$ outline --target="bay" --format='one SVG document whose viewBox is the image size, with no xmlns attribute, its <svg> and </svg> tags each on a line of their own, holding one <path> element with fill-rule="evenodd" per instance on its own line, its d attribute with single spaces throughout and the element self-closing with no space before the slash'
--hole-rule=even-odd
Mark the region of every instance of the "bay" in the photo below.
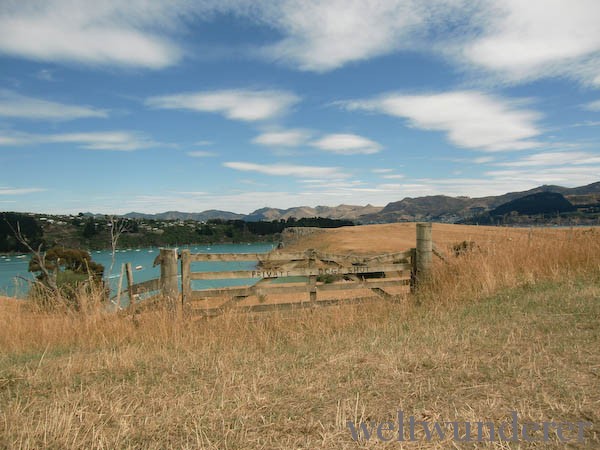
<svg viewBox="0 0 600 450">
<path fill-rule="evenodd" d="M 127 262 L 131 263 L 133 270 L 134 282 L 137 283 L 160 277 L 160 266 L 153 267 L 154 260 L 159 255 L 159 248 L 153 248 L 127 249 L 119 249 L 115 255 L 115 263 L 111 274 L 109 272 L 112 256 L 110 250 L 94 251 L 90 252 L 92 259 L 105 266 L 105 278 L 111 287 L 111 292 L 115 292 L 122 265 Z M 27 284 L 21 278 L 33 279 L 33 275 L 27 271 L 31 255 L 0 255 L 0 294 L 15 297 L 24 297 L 27 293 Z M 275 243 L 240 243 L 236 244 L 225 244 L 178 246 L 179 250 L 188 249 L 193 253 L 266 253 L 274 249 Z M 192 271 L 216 271 L 253 270 L 256 266 L 256 262 L 231 262 L 210 261 L 192 263 Z M 256 279 L 226 279 L 222 280 L 193 280 L 192 289 L 201 289 L 251 284 L 257 281 Z"/>
</svg>

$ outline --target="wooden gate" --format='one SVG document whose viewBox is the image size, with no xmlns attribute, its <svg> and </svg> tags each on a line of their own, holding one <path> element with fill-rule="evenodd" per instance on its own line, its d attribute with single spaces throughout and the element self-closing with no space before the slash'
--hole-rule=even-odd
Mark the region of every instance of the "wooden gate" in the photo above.
<svg viewBox="0 0 600 450">
<path fill-rule="evenodd" d="M 432 256 L 431 224 L 417 224 L 416 247 L 402 252 L 371 256 L 331 254 L 310 249 L 303 252 L 274 251 L 269 253 L 193 254 L 184 248 L 179 255 L 176 249 L 162 249 L 155 263 L 161 266 L 161 278 L 134 285 L 128 280 L 130 296 L 145 289 L 159 290 L 162 297 L 181 302 L 184 309 L 194 313 L 209 316 L 219 315 L 230 309 L 242 311 L 265 311 L 275 309 L 304 308 L 344 303 L 353 303 L 378 298 L 393 300 L 415 288 L 416 282 L 428 274 Z M 253 262 L 253 268 L 249 270 L 225 271 L 192 271 L 193 262 Z M 225 279 L 244 279 L 245 285 L 212 289 L 193 289 L 193 280 L 220 280 Z M 181 259 L 181 293 L 179 292 L 178 259 Z"/>
<path fill-rule="evenodd" d="M 398 253 L 368 257 L 329 254 L 311 250 L 299 253 L 275 252 L 267 254 L 191 254 L 189 250 L 183 250 L 181 254 L 182 300 L 184 305 L 203 314 L 219 314 L 230 308 L 239 308 L 248 311 L 262 311 L 273 309 L 330 305 L 336 303 L 364 300 L 365 296 L 348 295 L 348 291 L 358 291 L 363 294 L 368 291 L 368 297 L 394 298 L 385 288 L 409 285 L 412 271 L 413 250 Z M 249 261 L 257 263 L 254 270 L 208 272 L 191 271 L 191 263 L 202 261 Z M 257 281 L 249 285 L 224 288 L 196 290 L 192 289 L 192 280 L 211 280 L 214 279 L 245 279 Z M 322 294 L 334 291 L 338 293 L 337 299 Z M 219 297 L 221 301 L 210 301 Z M 293 277 L 301 277 L 300 281 Z"/>
</svg>

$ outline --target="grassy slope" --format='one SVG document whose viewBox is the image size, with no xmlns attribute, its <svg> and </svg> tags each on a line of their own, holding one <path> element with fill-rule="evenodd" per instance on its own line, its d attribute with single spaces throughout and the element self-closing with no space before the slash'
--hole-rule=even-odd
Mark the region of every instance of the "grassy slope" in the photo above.
<svg viewBox="0 0 600 450">
<path fill-rule="evenodd" d="M 392 224 L 371 225 L 352 227 L 344 227 L 336 229 L 323 229 L 314 234 L 286 247 L 286 250 L 301 250 L 307 248 L 313 248 L 323 251 L 343 253 L 350 252 L 361 254 L 376 254 L 390 252 L 400 252 L 415 246 L 416 223 L 394 223 Z M 533 237 L 546 240 L 569 238 L 568 230 L 547 228 L 537 228 L 533 229 L 525 228 L 506 228 L 490 226 L 483 226 L 461 225 L 434 223 L 432 234 L 434 242 L 443 249 L 452 244 L 466 240 L 475 242 L 481 246 L 487 246 L 491 244 L 502 245 L 518 240 L 527 241 L 531 232 Z"/>
<path fill-rule="evenodd" d="M 298 312 L 292 315 L 224 316 L 209 322 L 176 321 L 166 312 L 151 313 L 135 319 L 100 314 L 68 315 L 15 312 L 13 303 L 0 313 L 0 447 L 49 448 L 197 448 L 224 449 L 357 448 L 345 425 L 347 420 L 393 420 L 397 409 L 421 419 L 504 422 L 512 410 L 517 410 L 521 421 L 592 421 L 595 428 L 585 434 L 586 441 L 571 448 L 600 448 L 600 255 L 597 236 L 581 233 L 533 240 L 529 249 L 520 242 L 496 247 L 495 242 L 472 254 L 435 267 L 437 282 L 424 290 L 418 302 L 407 299 L 400 303 L 379 302 L 367 305 Z M 420 442 L 404 448 L 452 448 L 452 442 Z M 553 433 L 554 444 L 513 445 L 513 448 L 566 448 Z M 384 444 L 359 444 L 362 448 L 399 448 L 398 443 Z M 487 448 L 509 448 L 504 443 Z"/>
</svg>

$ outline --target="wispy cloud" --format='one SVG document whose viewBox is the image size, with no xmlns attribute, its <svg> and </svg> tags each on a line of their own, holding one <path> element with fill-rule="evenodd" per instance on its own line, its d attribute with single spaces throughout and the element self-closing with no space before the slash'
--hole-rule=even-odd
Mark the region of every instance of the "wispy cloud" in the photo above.
<svg viewBox="0 0 600 450">
<path fill-rule="evenodd" d="M 600 111 L 600 100 L 595 100 L 597 101 L 590 102 L 584 105 L 585 109 L 587 109 L 591 111 Z"/>
<path fill-rule="evenodd" d="M 73 144 L 81 148 L 92 150 L 130 151 L 154 147 L 160 144 L 140 133 L 128 131 L 103 131 L 101 132 L 80 132 L 74 133 L 40 134 L 14 133 L 11 135 L 0 137 L 0 145 L 5 146 L 39 145 L 42 144 Z"/>
<path fill-rule="evenodd" d="M 495 170 L 486 172 L 485 175 L 492 178 L 497 181 L 504 181 L 507 183 L 514 183 L 515 186 L 522 184 L 526 184 L 530 187 L 541 184 L 556 184 L 568 186 L 580 185 L 597 182 L 600 171 L 600 164 L 594 165 L 574 165 L 566 166 L 548 167 L 543 170 L 536 168 L 529 167 L 519 168 L 514 168 L 503 170 Z"/>
<path fill-rule="evenodd" d="M 12 91 L 0 90 L 0 116 L 12 118 L 41 120 L 60 121 L 65 121 L 84 118 L 104 118 L 108 117 L 107 111 L 101 110 L 86 106 L 74 105 L 55 102 L 21 95 Z"/>
<path fill-rule="evenodd" d="M 328 151 L 333 153 L 349 155 L 356 154 L 371 154 L 379 152 L 382 149 L 381 145 L 374 141 L 359 135 L 351 134 L 329 134 L 311 143 L 312 146 L 321 150 Z"/>
<path fill-rule="evenodd" d="M 483 164 L 490 163 L 494 161 L 494 158 L 489 156 L 481 156 L 483 157 L 478 157 L 473 159 L 472 161 L 477 164 Z"/>
<path fill-rule="evenodd" d="M 499 82 L 520 82 L 543 77 L 568 76 L 590 84 L 600 85 L 600 32 L 596 23 L 600 13 L 600 4 L 594 0 L 580 0 L 572 2 L 564 0 L 489 0 L 476 2 L 460 0 L 433 0 L 425 3 L 412 0 L 389 0 L 384 2 L 304 1 L 301 6 L 293 0 L 262 6 L 259 13 L 261 20 L 280 30 L 284 37 L 280 41 L 265 48 L 263 52 L 272 58 L 303 70 L 322 72 L 333 70 L 348 64 L 399 51 L 417 51 L 445 56 L 449 61 L 464 70 L 475 72 L 486 71 Z"/>
<path fill-rule="evenodd" d="M 248 171 L 261 173 L 267 175 L 283 176 L 302 177 L 326 177 L 345 178 L 347 175 L 341 172 L 340 168 L 334 167 L 310 166 L 287 164 L 260 164 L 245 162 L 226 162 L 222 165 L 229 168 L 241 171 Z"/>
<path fill-rule="evenodd" d="M 24 0 L 5 4 L 0 12 L 0 53 L 41 61 L 82 63 L 92 65 L 112 65 L 158 69 L 174 64 L 182 57 L 182 52 L 177 44 L 163 34 L 178 20 L 178 15 L 184 14 L 188 9 L 185 2 L 175 0 L 171 2 L 162 1 L 150 2 L 135 0 L 124 2 L 103 1 L 89 2 L 76 2 L 61 0 L 51 0 L 43 1 Z"/>
<path fill-rule="evenodd" d="M 40 69 L 35 75 L 37 79 L 45 81 L 56 81 L 55 77 L 54 76 L 54 71 L 50 69 Z"/>
<path fill-rule="evenodd" d="M 210 157 L 214 157 L 218 155 L 218 154 L 214 152 L 204 151 L 189 151 L 191 152 L 187 152 L 187 155 L 192 157 L 201 158 Z"/>
<path fill-rule="evenodd" d="M 539 153 L 527 156 L 513 161 L 496 163 L 497 166 L 514 167 L 537 167 L 556 166 L 577 165 L 600 164 L 600 154 L 595 154 L 587 152 L 548 152 L 544 153 Z"/>
<path fill-rule="evenodd" d="M 265 132 L 255 137 L 251 142 L 258 144 L 271 147 L 294 147 L 299 146 L 305 143 L 311 134 L 307 130 L 295 129 L 291 129 L 289 130 L 285 130 Z"/>
<path fill-rule="evenodd" d="M 263 49 L 263 54 L 275 60 L 284 62 L 295 66 L 302 70 L 321 72 L 330 71 L 351 62 L 363 60 L 388 53 L 399 48 L 410 48 L 410 31 L 423 20 L 417 2 L 390 0 L 386 1 L 352 2 L 341 0 L 334 0 L 325 2 L 312 0 L 299 2 L 293 0 L 276 3 L 276 7 L 263 8 L 262 19 L 281 31 L 284 36 L 282 40 Z"/>
<path fill-rule="evenodd" d="M 462 47 L 456 49 L 455 56 L 458 60 L 463 56 L 468 62 L 497 74 L 499 78 L 520 81 L 548 76 L 567 75 L 588 83 L 600 84 L 600 30 L 597 23 L 600 16 L 600 3 L 594 0 L 580 0 L 571 2 L 562 0 L 531 0 L 527 1 L 513 0 L 493 0 L 480 3 L 483 7 L 473 18 L 474 31 L 472 39 L 466 41 Z"/>
<path fill-rule="evenodd" d="M 196 1 L 179 0 L 74 2 L 65 0 L 21 0 L 8 3 L 0 12 L 0 53 L 34 60 L 159 69 L 175 64 L 198 47 L 182 42 L 182 35 L 192 29 L 191 21 L 211 21 L 223 14 L 231 14 L 277 31 L 281 37 L 274 42 L 252 49 L 245 49 L 246 53 L 286 64 L 300 70 L 318 72 L 332 71 L 346 65 L 401 51 L 432 53 L 445 58 L 460 69 L 476 73 L 484 71 L 500 82 L 520 82 L 543 77 L 568 76 L 589 84 L 600 85 L 600 33 L 596 23 L 600 13 L 600 4 L 595 0 L 486 0 L 480 1 L 456 0 L 433 0 L 422 2 L 415 0 L 357 1 L 335 0 L 292 0 L 249 2 L 244 0 Z"/>
<path fill-rule="evenodd" d="M 366 185 L 364 181 L 358 180 L 334 179 L 305 179 L 299 181 L 313 189 L 317 188 L 330 189 L 334 188 L 346 190 L 351 189 L 351 190 L 360 189 L 360 186 Z"/>
<path fill-rule="evenodd" d="M 288 112 L 291 107 L 300 101 L 299 97 L 288 91 L 238 89 L 231 90 L 202 91 L 152 97 L 146 100 L 146 104 L 153 108 L 187 110 L 218 113 L 229 119 L 248 121 L 258 121 L 276 118 Z"/>
<path fill-rule="evenodd" d="M 377 112 L 407 119 L 409 125 L 421 129 L 441 131 L 446 133 L 449 140 L 457 146 L 486 151 L 522 150 L 538 147 L 541 143 L 531 140 L 542 133 L 537 123 L 541 115 L 535 111 L 522 108 L 514 101 L 476 91 L 455 91 L 451 92 L 415 95 L 408 95 L 389 93 L 374 99 L 350 101 L 343 103 L 348 110 L 364 110 Z"/>
<path fill-rule="evenodd" d="M 4 187 L 0 187 L 0 195 L 5 195 L 9 196 L 18 195 L 23 195 L 33 193 L 43 192 L 48 189 L 34 187 L 28 188 L 20 188 Z"/>
</svg>

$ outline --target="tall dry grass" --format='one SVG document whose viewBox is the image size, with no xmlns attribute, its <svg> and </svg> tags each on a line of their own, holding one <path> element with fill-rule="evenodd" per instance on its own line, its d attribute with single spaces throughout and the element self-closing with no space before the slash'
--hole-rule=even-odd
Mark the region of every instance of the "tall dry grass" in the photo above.
<svg viewBox="0 0 600 450">
<path fill-rule="evenodd" d="M 398 303 L 380 301 L 356 306 L 342 306 L 309 311 L 247 315 L 229 314 L 206 322 L 178 317 L 166 308 L 134 315 L 108 313 L 92 298 L 81 312 L 46 313 L 11 303 L 0 308 L 0 448 L 184 448 L 235 449 L 453 448 L 453 441 L 405 444 L 352 441 L 346 420 L 393 420 L 398 409 L 424 420 L 503 421 L 513 409 L 526 421 L 592 421 L 596 428 L 586 431 L 584 443 L 572 442 L 572 448 L 599 448 L 600 398 L 600 246 L 597 232 L 567 230 L 560 239 L 541 234 L 500 244 L 477 242 L 478 248 L 462 256 L 435 262 L 433 282 L 420 290 L 420 303 L 409 297 Z M 484 448 L 565 448 L 554 433 L 550 443 L 517 444 L 499 443 L 480 445 Z"/>
<path fill-rule="evenodd" d="M 578 229 L 571 228 L 562 230 L 546 229 L 532 229 L 527 232 L 517 233 L 508 233 L 501 241 L 497 238 L 472 242 L 473 248 L 465 251 L 456 256 L 452 245 L 446 246 L 445 250 L 449 257 L 444 261 L 435 257 L 431 279 L 422 290 L 422 296 L 434 302 L 445 303 L 479 298 L 492 294 L 500 289 L 546 282 L 561 281 L 571 282 L 581 278 L 600 280 L 600 228 Z"/>
</svg>

